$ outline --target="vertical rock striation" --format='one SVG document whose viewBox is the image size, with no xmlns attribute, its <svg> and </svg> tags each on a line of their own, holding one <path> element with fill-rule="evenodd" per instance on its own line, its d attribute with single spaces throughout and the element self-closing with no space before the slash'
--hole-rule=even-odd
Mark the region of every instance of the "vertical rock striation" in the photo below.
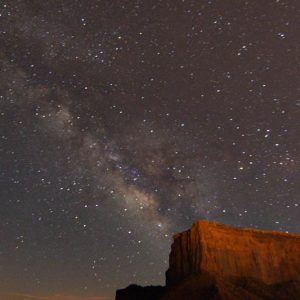
<svg viewBox="0 0 300 300">
<path fill-rule="evenodd" d="M 217 278 L 250 278 L 268 284 L 275 284 L 281 282 L 296 281 L 300 281 L 300 236 L 278 232 L 233 228 L 219 223 L 204 221 L 197 221 L 192 225 L 191 229 L 175 235 L 170 255 L 170 262 L 169 269 L 166 274 L 166 280 L 167 286 L 173 285 L 193 275 L 208 273 L 213 275 Z"/>
<path fill-rule="evenodd" d="M 300 235 L 277 232 L 234 228 L 218 223 L 200 220 L 194 223 L 190 229 L 174 236 L 170 257 L 169 268 L 166 274 L 166 287 L 144 287 L 130 286 L 125 289 L 117 291 L 116 300 L 180 300 L 184 299 L 193 300 L 294 300 L 300 299 Z"/>
</svg>

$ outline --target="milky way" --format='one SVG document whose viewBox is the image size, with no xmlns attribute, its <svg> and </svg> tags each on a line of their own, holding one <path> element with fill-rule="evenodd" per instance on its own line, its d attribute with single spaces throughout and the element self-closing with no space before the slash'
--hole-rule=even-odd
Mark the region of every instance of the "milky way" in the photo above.
<svg viewBox="0 0 300 300">
<path fill-rule="evenodd" d="M 36 1 L 15 1 L 0 2 L 0 170 L 0 291 L 5 299 L 101 299 L 112 299 L 115 290 L 133 282 L 141 284 L 163 284 L 173 234 L 189 227 L 194 220 L 203 218 L 238 226 L 300 233 L 299 190 L 299 148 L 300 74 L 299 1 L 270 0 L 264 1 L 141 1 L 95 1 Z"/>
</svg>

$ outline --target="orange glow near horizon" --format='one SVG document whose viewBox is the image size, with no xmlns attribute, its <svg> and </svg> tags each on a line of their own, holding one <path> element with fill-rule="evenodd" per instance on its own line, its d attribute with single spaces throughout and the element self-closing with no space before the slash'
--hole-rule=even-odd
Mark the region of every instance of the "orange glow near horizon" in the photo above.
<svg viewBox="0 0 300 300">
<path fill-rule="evenodd" d="M 0 294 L 1 298 L 3 300 L 110 300 L 110 299 L 106 297 L 96 296 L 79 296 L 59 295 L 54 295 L 40 296 L 27 294 L 15 293 L 11 293 L 7 294 Z"/>
</svg>

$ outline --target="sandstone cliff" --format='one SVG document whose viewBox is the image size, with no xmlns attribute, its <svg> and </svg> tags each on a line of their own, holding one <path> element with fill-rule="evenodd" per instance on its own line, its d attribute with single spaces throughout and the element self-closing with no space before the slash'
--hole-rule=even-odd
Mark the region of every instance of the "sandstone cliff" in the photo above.
<svg viewBox="0 0 300 300">
<path fill-rule="evenodd" d="M 131 299 L 172 300 L 182 299 L 195 300 L 270 300 L 274 299 L 281 300 L 300 300 L 300 235 L 278 232 L 233 228 L 219 223 L 204 221 L 196 221 L 189 230 L 175 235 L 170 255 L 170 264 L 166 276 L 166 287 L 155 290 L 151 294 L 142 289 L 149 297 L 140 297 L 131 289 L 125 289 L 118 292 L 117 300 Z M 138 294 L 141 295 L 141 289 Z"/>
<path fill-rule="evenodd" d="M 233 228 L 219 223 L 204 221 L 197 221 L 192 225 L 191 229 L 175 235 L 170 255 L 169 268 L 166 274 L 166 281 L 168 286 L 181 281 L 192 275 L 206 273 L 213 274 L 218 277 L 248 277 L 262 282 L 266 284 L 271 284 L 293 280 L 300 282 L 300 235 L 289 234 L 278 232 Z"/>
</svg>

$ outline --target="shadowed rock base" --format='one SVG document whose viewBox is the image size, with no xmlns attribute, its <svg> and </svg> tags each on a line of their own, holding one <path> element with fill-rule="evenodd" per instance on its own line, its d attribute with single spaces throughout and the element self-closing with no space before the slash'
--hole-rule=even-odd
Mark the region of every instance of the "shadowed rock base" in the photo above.
<svg viewBox="0 0 300 300">
<path fill-rule="evenodd" d="M 221 278 L 215 278 L 210 275 L 202 275 L 188 279 L 179 284 L 167 289 L 165 295 L 162 297 L 156 299 L 165 300 L 177 300 L 181 299 L 194 300 L 267 300 L 299 300 L 300 292 L 299 283 L 293 282 L 289 282 L 271 285 L 267 285 L 261 282 L 245 278 L 241 279 L 232 280 Z"/>
<path fill-rule="evenodd" d="M 166 287 L 141 287 L 134 285 L 122 290 L 117 291 L 116 300 L 183 300 L 300 300 L 300 235 L 258 230 L 233 228 L 219 223 L 203 221 L 196 221 L 189 230 L 175 235 L 170 256 L 170 264 L 166 276 Z"/>
</svg>

